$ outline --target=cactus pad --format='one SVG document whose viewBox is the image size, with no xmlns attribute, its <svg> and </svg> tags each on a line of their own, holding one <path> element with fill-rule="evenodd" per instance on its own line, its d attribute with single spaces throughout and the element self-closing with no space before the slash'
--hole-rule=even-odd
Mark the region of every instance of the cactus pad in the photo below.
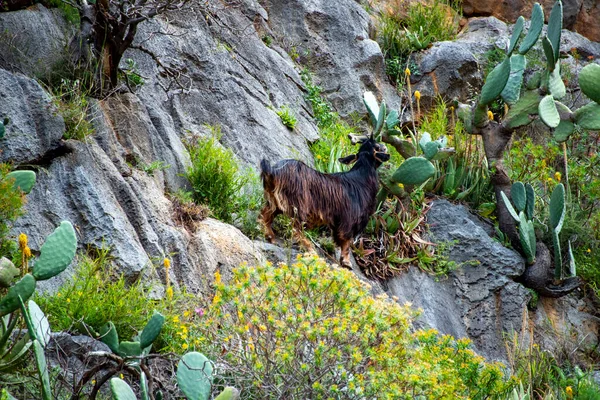
<svg viewBox="0 0 600 400">
<path fill-rule="evenodd" d="M 560 74 L 560 61 L 557 61 L 554 70 L 549 74 L 548 87 L 550 92 L 556 100 L 563 98 L 566 94 L 566 89 L 563 81 Z"/>
<path fill-rule="evenodd" d="M 554 251 L 555 273 L 555 280 L 562 280 L 562 254 L 559 237 L 558 231 L 554 230 L 552 232 L 552 238 Z"/>
<path fill-rule="evenodd" d="M 510 107 L 509 111 L 505 118 L 505 123 L 509 129 L 513 129 L 518 127 L 527 125 L 532 122 L 531 114 L 537 114 L 540 100 L 540 96 L 534 91 L 526 91 L 514 105 Z"/>
<path fill-rule="evenodd" d="M 206 358 L 203 354 L 196 352 L 191 352 L 184 355 L 179 362 L 177 370 L 177 379 L 178 385 L 181 390 L 189 400 L 208 400 L 210 396 L 212 382 L 213 366 L 211 361 Z"/>
<path fill-rule="evenodd" d="M 527 201 L 526 194 L 525 185 L 521 182 L 515 182 L 511 187 L 511 197 L 512 201 L 515 206 L 516 210 L 520 212 L 525 210 Z"/>
<path fill-rule="evenodd" d="M 551 43 L 547 37 L 542 38 L 542 45 L 544 52 L 545 55 L 547 59 L 547 67 L 548 71 L 552 72 L 554 70 L 556 63 L 557 60 L 555 60 L 554 55 L 554 50 Z"/>
<path fill-rule="evenodd" d="M 15 189 L 19 189 L 27 195 L 32 189 L 36 181 L 36 174 L 32 171 L 21 170 L 19 171 L 13 171 L 7 174 L 5 178 L 11 178 L 15 179 L 14 186 Z"/>
<path fill-rule="evenodd" d="M 580 71 L 579 76 L 579 84 L 581 89 L 586 96 L 597 103 L 600 103 L 600 65 L 593 63 L 586 66 Z"/>
<path fill-rule="evenodd" d="M 425 158 L 421 157 L 410 157 L 402 163 L 392 176 L 392 180 L 397 183 L 401 183 L 405 185 L 420 185 L 435 175 L 436 170 L 433 164 Z"/>
<path fill-rule="evenodd" d="M 510 40 L 509 47 L 507 52 L 508 56 L 510 56 L 514 50 L 515 47 L 518 41 L 523 30 L 524 22 L 524 18 L 520 15 L 513 27 L 513 32 Z"/>
<path fill-rule="evenodd" d="M 563 17 L 563 9 L 562 2 L 559 0 L 554 5 L 551 11 L 548 22 L 548 26 L 547 37 L 550 43 L 552 44 L 554 60 L 557 61 L 559 57 L 560 40 L 561 36 Z"/>
<path fill-rule="evenodd" d="M 514 104 L 519 100 L 520 92 L 523 81 L 523 75 L 526 65 L 526 59 L 523 55 L 515 54 L 510 57 L 511 70 L 509 78 L 501 94 L 504 101 L 509 104 Z"/>
<path fill-rule="evenodd" d="M 16 277 L 19 275 L 19 269 L 15 267 L 13 263 L 8 259 L 4 257 L 0 257 L 0 287 L 8 288 Z"/>
<path fill-rule="evenodd" d="M 124 341 L 119 343 L 118 354 L 123 357 L 136 357 L 141 355 L 142 349 L 139 342 Z"/>
<path fill-rule="evenodd" d="M 553 135 L 554 139 L 558 142 L 565 142 L 574 131 L 575 127 L 574 123 L 570 121 L 566 120 L 561 120 L 558 126 L 554 130 Z"/>
<path fill-rule="evenodd" d="M 71 262 L 75 254 L 77 247 L 77 240 L 73 226 L 67 221 L 63 221 L 59 227 L 47 238 L 40 251 L 41 253 L 33 268 L 33 276 L 38 280 L 45 280 L 57 275 L 66 269 Z"/>
<path fill-rule="evenodd" d="M 486 105 L 491 104 L 502 92 L 509 78 L 511 69 L 510 64 L 510 58 L 507 57 L 503 62 L 499 64 L 491 71 L 487 77 L 484 85 L 482 88 L 480 98 L 480 103 Z"/>
<path fill-rule="evenodd" d="M 8 314 L 14 311 L 20 307 L 21 301 L 26 302 L 35 291 L 36 281 L 31 274 L 27 274 L 9 289 L 7 293 L 0 301 L 0 317 Z"/>
<path fill-rule="evenodd" d="M 539 3 L 535 3 L 532 10 L 531 20 L 529 30 L 526 36 L 521 44 L 519 48 L 519 53 L 523 55 L 529 51 L 532 46 L 536 43 L 542 30 L 544 23 L 544 13 L 542 8 Z"/>
<path fill-rule="evenodd" d="M 111 320 L 100 329 L 100 340 L 108 346 L 111 350 L 115 354 L 119 352 L 119 341 L 118 334 L 114 325 Z"/>
<path fill-rule="evenodd" d="M 550 224 L 551 228 L 559 233 L 562 228 L 563 223 L 565 215 L 566 208 L 565 199 L 565 189 L 562 183 L 559 183 L 555 188 L 552 193 L 550 201 Z"/>
<path fill-rule="evenodd" d="M 398 111 L 394 110 L 392 110 L 388 115 L 385 122 L 388 130 L 393 130 L 394 127 L 400 122 L 399 120 L 399 116 Z"/>
<path fill-rule="evenodd" d="M 600 104 L 595 102 L 591 102 L 586 105 L 582 107 L 575 111 L 574 115 L 576 124 L 585 129 L 596 130 L 600 130 Z"/>
<path fill-rule="evenodd" d="M 559 125 L 560 121 L 560 116 L 557 109 L 554 99 L 552 95 L 546 95 L 539 103 L 538 111 L 541 118 L 544 123 L 551 128 L 555 128 Z"/>
<path fill-rule="evenodd" d="M 569 271 L 571 276 L 576 276 L 576 265 L 574 255 L 572 250 L 571 241 L 568 241 L 568 245 L 569 263 Z"/>
<path fill-rule="evenodd" d="M 123 380 L 115 377 L 110 380 L 111 391 L 113 395 L 115 400 L 137 400 L 135 394 L 129 385 Z"/>
<path fill-rule="evenodd" d="M 526 199 L 526 207 L 525 211 L 527 219 L 529 220 L 533 220 L 535 209 L 535 193 L 533 187 L 528 182 L 526 185 L 525 183 Z"/>
<path fill-rule="evenodd" d="M 143 349 L 151 345 L 158 336 L 160 332 L 165 321 L 165 317 L 161 314 L 157 312 L 155 312 L 152 317 L 143 330 L 140 337 L 140 345 L 142 349 Z"/>
</svg>

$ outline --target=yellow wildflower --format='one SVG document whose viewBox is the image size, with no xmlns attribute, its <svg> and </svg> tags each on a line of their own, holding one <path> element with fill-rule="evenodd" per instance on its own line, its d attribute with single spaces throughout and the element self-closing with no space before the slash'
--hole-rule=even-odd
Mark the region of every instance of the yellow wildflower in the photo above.
<svg viewBox="0 0 600 400">
<path fill-rule="evenodd" d="M 184 311 L 183 316 L 187 318 L 188 317 L 191 315 L 190 311 L 186 311 L 188 310 Z"/>
<path fill-rule="evenodd" d="M 22 233 L 21 233 L 18 238 L 19 248 L 23 250 L 26 247 L 28 243 L 28 239 L 26 234 Z"/>
<path fill-rule="evenodd" d="M 71 301 L 70 298 L 67 298 L 66 301 L 68 303 L 72 302 Z"/>
<path fill-rule="evenodd" d="M 32 256 L 32 254 L 30 248 L 27 246 L 25 246 L 23 250 L 23 255 L 27 258 L 31 258 Z"/>
<path fill-rule="evenodd" d="M 179 323 L 180 319 L 179 321 L 179 316 L 175 315 L 177 316 L 173 316 L 172 319 L 172 321 L 175 323 Z"/>
<path fill-rule="evenodd" d="M 493 111 L 488 110 L 487 112 L 488 120 L 492 121 L 494 120 L 494 116 L 492 112 Z"/>
<path fill-rule="evenodd" d="M 182 345 L 182 349 L 185 350 L 187 350 L 189 346 L 187 345 L 189 344 L 185 343 Z"/>
<path fill-rule="evenodd" d="M 556 171 L 554 175 L 554 179 L 558 182 L 562 181 L 561 180 L 561 176 L 562 176 L 560 172 Z"/>
<path fill-rule="evenodd" d="M 172 286 L 168 286 L 166 290 L 166 296 L 170 301 L 173 297 L 173 290 Z"/>
<path fill-rule="evenodd" d="M 411 72 L 409 68 L 407 67 L 404 72 L 405 72 L 406 77 L 407 76 L 410 76 L 411 74 Z"/>
<path fill-rule="evenodd" d="M 591 253 L 591 249 L 589 247 L 587 250 L 588 253 Z"/>
<path fill-rule="evenodd" d="M 573 391 L 571 386 L 567 386 L 565 390 L 567 395 L 568 400 L 573 398 Z"/>
<path fill-rule="evenodd" d="M 124 376 L 121 372 L 120 377 L 120 379 L 124 379 Z"/>
<path fill-rule="evenodd" d="M 322 159 L 322 156 L 321 155 L 317 155 L 316 158 L 320 160 Z"/>
<path fill-rule="evenodd" d="M 419 92 L 418 90 L 414 92 L 415 97 L 417 101 L 420 101 L 421 95 L 420 90 Z"/>
<path fill-rule="evenodd" d="M 541 165 L 542 163 L 542 167 L 545 168 L 547 167 L 547 164 L 546 159 L 543 159 Z"/>
<path fill-rule="evenodd" d="M 168 258 L 164 258 L 163 262 L 164 268 L 168 270 L 170 268 L 171 264 L 170 260 Z"/>
<path fill-rule="evenodd" d="M 221 282 L 221 275 L 219 271 L 217 270 L 214 275 L 215 277 L 215 282 L 216 284 L 220 284 Z"/>
<path fill-rule="evenodd" d="M 548 183 L 552 183 L 553 181 L 554 180 L 550 177 L 548 177 L 547 180 Z"/>
<path fill-rule="evenodd" d="M 404 189 L 404 185 L 402 183 L 398 183 L 398 187 L 402 189 L 403 187 Z"/>
</svg>

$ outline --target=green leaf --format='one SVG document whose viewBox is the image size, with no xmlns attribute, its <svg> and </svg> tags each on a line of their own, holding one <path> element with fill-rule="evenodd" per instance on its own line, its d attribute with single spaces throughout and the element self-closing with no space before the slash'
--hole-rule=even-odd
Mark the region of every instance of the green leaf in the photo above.
<svg viewBox="0 0 600 400">
<path fill-rule="evenodd" d="M 129 385 L 123 380 L 119 378 L 115 377 L 110 380 L 110 384 L 111 390 L 115 400 L 137 400 L 135 394 Z"/>
<path fill-rule="evenodd" d="M 558 126 L 554 129 L 553 134 L 554 139 L 558 142 L 563 142 L 567 140 L 574 131 L 575 127 L 574 123 L 568 120 L 561 120 Z"/>
<path fill-rule="evenodd" d="M 433 164 L 425 158 L 421 157 L 411 157 L 404 161 L 392 176 L 392 181 L 406 185 L 420 185 L 435 175 L 436 170 Z"/>
<path fill-rule="evenodd" d="M 36 261 L 33 268 L 33 276 L 38 280 L 45 280 L 55 276 L 64 271 L 71 262 L 75 254 L 77 247 L 77 240 L 74 228 L 70 222 L 66 221 L 62 221 L 60 226 L 48 237 L 40 250 L 40 256 Z"/>
<path fill-rule="evenodd" d="M 210 397 L 213 375 L 213 366 L 211 361 L 206 358 L 203 354 L 196 352 L 191 352 L 184 355 L 179 362 L 177 369 L 177 381 L 180 389 L 184 393 L 188 400 L 208 400 Z"/>
<path fill-rule="evenodd" d="M 32 189 L 36 182 L 36 176 L 35 172 L 26 170 L 21 170 L 17 171 L 12 171 L 6 175 L 5 179 L 10 178 L 16 179 L 13 185 L 15 189 L 20 189 L 23 193 L 28 194 Z"/>
<path fill-rule="evenodd" d="M 510 201 L 506 195 L 502 190 L 501 192 L 501 196 L 504 203 L 506 207 L 510 214 L 516 222 L 520 222 L 520 217 L 519 215 L 512 205 Z"/>
<path fill-rule="evenodd" d="M 550 224 L 551 228 L 559 233 L 562 228 L 566 211 L 565 196 L 565 189 L 562 183 L 559 183 L 555 188 L 551 196 L 550 203 Z"/>
<path fill-rule="evenodd" d="M 525 210 L 526 206 L 526 192 L 525 188 L 524 183 L 516 181 L 511 187 L 511 198 L 514 205 L 516 209 L 520 212 Z"/>
<path fill-rule="evenodd" d="M 528 182 L 526 185 L 525 183 L 526 197 L 526 210 L 525 208 L 526 215 L 528 220 L 533 220 L 534 216 L 535 208 L 535 193 L 533 187 Z"/>
<path fill-rule="evenodd" d="M 591 102 L 575 111 L 574 115 L 575 119 L 575 123 L 584 129 L 596 130 L 600 130 L 600 104 L 593 102 Z"/>
<path fill-rule="evenodd" d="M 377 125 L 378 120 L 377 120 L 380 110 L 378 103 L 373 93 L 368 91 L 363 94 L 363 101 L 366 107 L 370 117 L 373 127 Z"/>
<path fill-rule="evenodd" d="M 27 274 L 14 285 L 10 288 L 7 293 L 0 301 L 0 317 L 8 314 L 16 310 L 20 307 L 20 302 L 19 297 L 24 302 L 28 300 L 35 291 L 36 281 L 31 274 Z"/>
</svg>

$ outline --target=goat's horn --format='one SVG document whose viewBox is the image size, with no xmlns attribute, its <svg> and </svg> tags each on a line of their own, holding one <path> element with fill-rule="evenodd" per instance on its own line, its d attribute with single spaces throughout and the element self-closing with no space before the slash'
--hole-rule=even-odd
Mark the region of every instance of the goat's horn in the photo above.
<svg viewBox="0 0 600 400">
<path fill-rule="evenodd" d="M 361 143 L 363 143 L 369 139 L 369 137 L 365 135 L 361 135 L 349 134 L 348 137 L 353 145 Z"/>
</svg>

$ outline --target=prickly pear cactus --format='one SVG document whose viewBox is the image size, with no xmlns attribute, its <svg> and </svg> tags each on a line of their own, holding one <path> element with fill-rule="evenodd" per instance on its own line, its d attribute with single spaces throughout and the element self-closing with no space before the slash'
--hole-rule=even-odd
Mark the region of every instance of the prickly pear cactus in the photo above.
<svg viewBox="0 0 600 400">
<path fill-rule="evenodd" d="M 401 183 L 404 185 L 420 185 L 435 175 L 436 170 L 434 165 L 427 159 L 422 157 L 411 157 L 403 162 L 400 166 L 394 173 L 392 176 L 392 180 L 397 183 Z"/>
<path fill-rule="evenodd" d="M 519 237 L 525 258 L 528 264 L 534 264 L 536 255 L 536 239 L 533 221 L 533 216 L 535 204 L 535 194 L 531 185 L 520 182 L 515 182 L 511 188 L 511 194 L 512 204 L 504 192 L 501 192 L 502 199 L 512 217 L 519 226 Z"/>
<path fill-rule="evenodd" d="M 5 179 L 15 179 L 14 186 L 15 189 L 20 189 L 23 193 L 28 194 L 32 189 L 35 184 L 36 180 L 36 176 L 35 172 L 31 171 L 20 170 L 18 171 L 12 171 L 6 175 Z"/>
<path fill-rule="evenodd" d="M 110 380 L 111 391 L 115 400 L 137 400 L 135 394 L 129 385 L 123 380 L 115 377 Z"/>
<path fill-rule="evenodd" d="M 27 301 L 35 291 L 36 281 L 31 274 L 26 274 L 25 276 L 9 289 L 7 294 L 0 300 L 0 317 L 8 314 L 16 310 L 20 307 L 21 301 Z"/>
<path fill-rule="evenodd" d="M 140 345 L 142 349 L 143 349 L 151 345 L 158 336 L 160 332 L 165 321 L 165 319 L 163 315 L 157 312 L 155 312 L 152 317 L 143 330 L 140 337 Z"/>
<path fill-rule="evenodd" d="M 208 400 L 210 397 L 213 369 L 212 362 L 202 354 L 197 352 L 191 352 L 184 355 L 179 362 L 177 370 L 177 381 L 180 389 L 184 393 L 188 400 Z"/>
<path fill-rule="evenodd" d="M 38 280 L 45 280 L 55 276 L 64 271 L 71 262 L 75 254 L 77 247 L 77 240 L 75 232 L 71 223 L 64 220 L 61 224 L 46 240 L 40 251 L 41 253 L 33 268 L 33 276 Z"/>
</svg>

